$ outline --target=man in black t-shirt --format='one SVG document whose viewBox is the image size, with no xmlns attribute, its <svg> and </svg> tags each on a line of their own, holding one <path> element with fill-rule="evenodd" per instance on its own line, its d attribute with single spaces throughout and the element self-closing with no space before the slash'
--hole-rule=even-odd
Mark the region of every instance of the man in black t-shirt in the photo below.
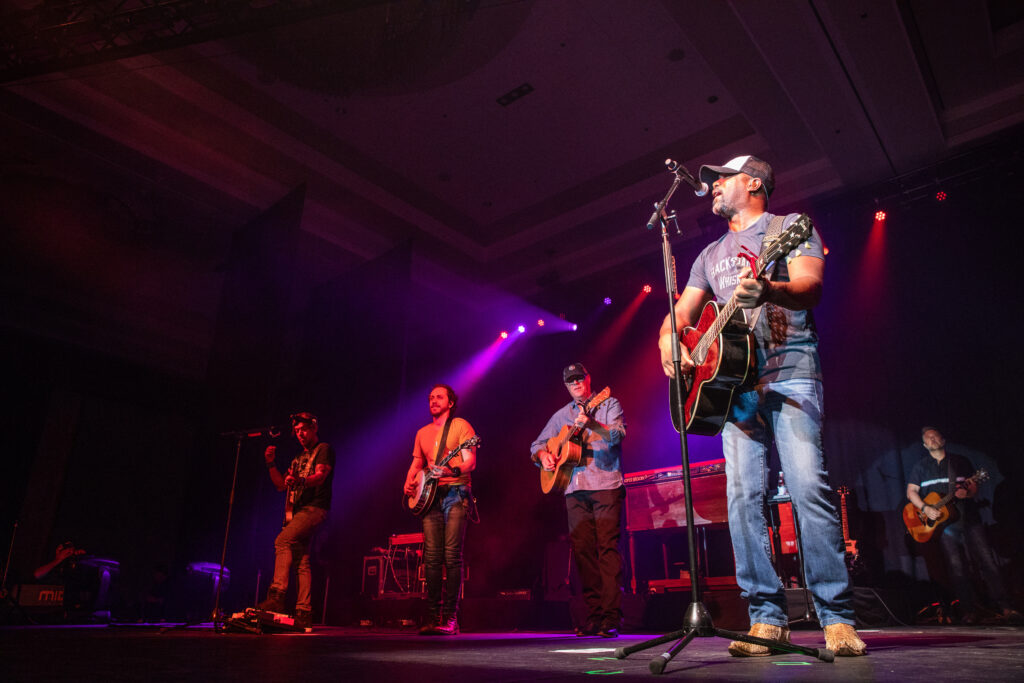
<svg viewBox="0 0 1024 683">
<path fill-rule="evenodd" d="M 318 441 L 318 419 L 308 411 L 291 415 L 293 431 L 303 450 L 292 462 L 286 474 L 282 476 L 275 464 L 276 446 L 268 446 L 265 452 L 265 462 L 271 479 L 278 491 L 287 491 L 284 527 L 275 540 L 275 566 L 274 577 L 265 600 L 258 605 L 259 609 L 281 613 L 285 612 L 285 594 L 288 587 L 290 568 L 295 564 L 298 582 L 296 609 L 296 625 L 309 628 L 312 622 L 311 601 L 311 576 L 309 552 L 310 541 L 316 529 L 326 518 L 331 502 L 335 454 L 329 444 Z"/>
<path fill-rule="evenodd" d="M 1015 623 L 1023 618 L 1011 606 L 992 550 L 988 543 L 975 497 L 977 492 L 973 466 L 965 457 L 945 450 L 946 443 L 941 433 L 933 427 L 923 427 L 922 432 L 923 445 L 929 453 L 915 464 L 909 476 L 906 495 L 909 501 L 930 520 L 938 519 L 942 508 L 924 502 L 926 497 L 933 492 L 943 498 L 951 492 L 955 495 L 947 504 L 951 514 L 950 519 L 938 533 L 940 547 L 947 566 L 955 594 L 960 603 L 961 621 L 967 624 L 977 621 L 975 602 L 965 550 L 976 566 L 989 592 L 989 596 L 1002 612 L 1002 617 Z"/>
</svg>

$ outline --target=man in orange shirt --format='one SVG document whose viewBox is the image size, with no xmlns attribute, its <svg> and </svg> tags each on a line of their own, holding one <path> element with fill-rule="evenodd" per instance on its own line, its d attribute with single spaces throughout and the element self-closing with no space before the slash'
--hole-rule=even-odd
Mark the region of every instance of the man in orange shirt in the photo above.
<svg viewBox="0 0 1024 683">
<path fill-rule="evenodd" d="M 424 569 L 429 614 L 427 622 L 420 630 L 420 635 L 458 635 L 457 612 L 463 577 L 463 549 L 466 525 L 473 502 L 470 475 L 476 464 L 475 448 L 461 450 L 445 465 L 438 467 L 434 463 L 474 435 L 473 427 L 465 420 L 453 416 L 459 398 L 449 385 L 437 384 L 431 390 L 428 401 L 431 422 L 418 430 L 404 488 L 406 495 L 413 495 L 417 491 L 416 475 L 422 470 L 431 470 L 439 477 L 437 494 L 429 509 L 423 514 L 424 552 Z"/>
</svg>

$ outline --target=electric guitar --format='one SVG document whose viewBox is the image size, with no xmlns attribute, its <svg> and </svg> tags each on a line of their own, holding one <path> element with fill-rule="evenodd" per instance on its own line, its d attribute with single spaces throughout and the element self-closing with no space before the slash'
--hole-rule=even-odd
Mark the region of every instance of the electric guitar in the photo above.
<svg viewBox="0 0 1024 683">
<path fill-rule="evenodd" d="M 857 557 L 859 553 L 857 546 L 857 541 L 850 538 L 847 502 L 847 497 L 850 493 L 849 488 L 845 486 L 840 486 L 837 491 L 841 498 L 841 511 L 842 527 L 845 549 L 847 556 Z"/>
<path fill-rule="evenodd" d="M 951 508 L 946 505 L 955 497 L 955 490 L 963 485 L 958 485 L 954 490 L 943 497 L 937 492 L 929 493 L 923 500 L 925 504 L 939 509 L 940 515 L 934 520 L 929 519 L 923 511 L 917 509 L 913 503 L 908 503 L 904 508 L 902 516 L 908 532 L 915 541 L 923 543 L 931 539 L 936 530 L 946 523 L 954 520 L 955 508 Z M 986 470 L 980 469 L 962 483 L 972 482 L 976 484 L 987 480 L 989 476 Z"/>
<path fill-rule="evenodd" d="M 416 473 L 416 491 L 412 494 L 406 496 L 406 504 L 409 510 L 416 516 L 422 516 L 431 506 L 436 496 L 439 477 L 434 475 L 432 468 L 427 467 Z M 474 435 L 449 451 L 441 460 L 435 463 L 435 467 L 443 467 L 456 455 L 462 450 L 478 446 L 481 441 L 480 435 Z"/>
<path fill-rule="evenodd" d="M 687 327 L 682 330 L 681 339 L 695 365 L 694 371 L 684 377 L 685 387 L 684 419 L 687 433 L 709 436 L 717 435 L 724 426 L 736 389 L 749 386 L 756 377 L 755 340 L 734 294 L 724 306 L 712 301 L 705 304 L 696 327 Z M 752 255 L 738 254 L 749 260 L 753 279 L 762 277 L 772 263 L 788 254 L 798 245 L 810 237 L 813 226 L 809 217 L 803 213 L 773 242 L 765 247 L 756 259 Z M 670 378 L 670 408 L 674 427 L 679 431 L 676 378 Z"/>
<path fill-rule="evenodd" d="M 853 576 L 861 575 L 866 569 L 863 559 L 860 555 L 857 544 L 857 541 L 850 538 L 847 502 L 847 497 L 850 493 L 849 487 L 842 486 L 836 489 L 841 498 L 841 517 L 842 527 L 845 549 L 845 559 L 848 572 Z"/>
<path fill-rule="evenodd" d="M 547 451 L 557 456 L 554 470 L 540 469 L 540 482 L 543 493 L 549 493 L 554 490 L 564 491 L 568 485 L 574 468 L 578 466 L 582 458 L 582 433 L 585 428 L 570 424 L 563 426 L 557 435 L 548 439 L 545 447 Z M 582 409 L 589 417 L 595 409 L 610 397 L 610 387 L 605 387 L 602 391 L 590 399 Z"/>
</svg>

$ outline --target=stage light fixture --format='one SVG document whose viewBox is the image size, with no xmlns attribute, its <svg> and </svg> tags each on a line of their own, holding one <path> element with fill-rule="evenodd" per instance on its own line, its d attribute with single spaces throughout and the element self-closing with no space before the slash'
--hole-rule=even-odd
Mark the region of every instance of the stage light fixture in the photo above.
<svg viewBox="0 0 1024 683">
<path fill-rule="evenodd" d="M 886 212 L 883 210 L 877 210 L 874 217 L 876 222 L 883 222 L 886 220 L 887 216 Z"/>
<path fill-rule="evenodd" d="M 946 200 L 948 196 L 946 192 L 941 190 L 936 193 L 935 197 L 937 201 L 942 202 Z"/>
<path fill-rule="evenodd" d="M 527 328 L 523 325 L 519 325 L 516 330 L 520 333 L 525 333 L 526 329 Z"/>
<path fill-rule="evenodd" d="M 509 335 L 507 331 L 502 331 L 499 336 L 502 338 L 500 339 L 507 339 Z"/>
<path fill-rule="evenodd" d="M 643 293 L 648 294 L 652 292 L 652 288 L 651 285 L 647 284 L 645 285 L 644 285 L 642 289 Z"/>
<path fill-rule="evenodd" d="M 572 331 L 577 331 L 578 327 L 578 325 L 577 324 L 573 324 L 572 327 Z"/>
<path fill-rule="evenodd" d="M 607 305 L 611 305 L 612 301 L 610 297 L 605 297 L 603 301 L 604 304 Z"/>
<path fill-rule="evenodd" d="M 545 321 L 542 319 L 538 319 L 537 324 L 539 327 L 543 327 L 545 325 Z"/>
</svg>

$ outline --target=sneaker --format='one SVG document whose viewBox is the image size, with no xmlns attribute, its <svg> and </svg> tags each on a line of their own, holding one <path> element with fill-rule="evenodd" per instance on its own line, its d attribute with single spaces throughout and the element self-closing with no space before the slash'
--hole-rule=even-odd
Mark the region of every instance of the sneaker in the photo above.
<svg viewBox="0 0 1024 683">
<path fill-rule="evenodd" d="M 753 624 L 748 632 L 750 636 L 778 641 L 784 643 L 790 643 L 790 629 L 785 627 L 767 624 L 758 622 Z M 761 657 L 782 652 L 777 650 L 772 650 L 763 645 L 738 641 L 732 641 L 728 647 L 728 651 L 732 656 L 741 657 Z"/>
<path fill-rule="evenodd" d="M 588 619 L 584 625 L 575 627 L 575 635 L 578 637 L 592 636 L 597 635 L 600 629 L 598 621 L 594 619 Z"/>
<path fill-rule="evenodd" d="M 285 600 L 285 594 L 274 589 L 270 589 L 266 599 L 258 604 L 256 609 L 269 612 L 282 613 L 286 613 Z"/>
<path fill-rule="evenodd" d="M 304 629 L 308 631 L 312 631 L 312 612 L 309 610 L 296 610 L 296 613 L 294 623 L 296 627 Z"/>
<path fill-rule="evenodd" d="M 615 622 L 605 622 L 597 633 L 597 635 L 603 638 L 617 638 L 619 635 L 618 624 Z"/>
<path fill-rule="evenodd" d="M 451 617 L 438 626 L 437 633 L 439 635 L 459 635 L 459 627 L 456 617 Z"/>
<path fill-rule="evenodd" d="M 825 626 L 824 631 L 826 643 L 826 647 L 838 656 L 860 656 L 866 654 L 866 644 L 861 640 L 853 626 L 845 623 L 837 623 Z"/>
</svg>

